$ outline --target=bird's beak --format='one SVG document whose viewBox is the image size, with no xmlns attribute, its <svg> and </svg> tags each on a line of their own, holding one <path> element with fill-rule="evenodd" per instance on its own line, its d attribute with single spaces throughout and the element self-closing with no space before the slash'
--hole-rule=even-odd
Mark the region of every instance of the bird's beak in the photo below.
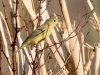
<svg viewBox="0 0 100 75">
<path fill-rule="evenodd" d="M 60 20 L 59 23 L 62 24 L 63 22 L 64 21 Z"/>
</svg>

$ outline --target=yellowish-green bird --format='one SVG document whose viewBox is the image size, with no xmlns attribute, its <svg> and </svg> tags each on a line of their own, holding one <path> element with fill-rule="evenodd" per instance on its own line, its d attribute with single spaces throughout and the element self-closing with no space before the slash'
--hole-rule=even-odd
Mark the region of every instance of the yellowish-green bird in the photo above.
<svg viewBox="0 0 100 75">
<path fill-rule="evenodd" d="M 26 39 L 22 44 L 20 48 L 13 53 L 15 54 L 24 47 L 28 46 L 26 45 L 31 45 L 31 44 L 35 45 L 46 38 L 51 34 L 52 30 L 54 27 L 59 21 L 59 19 L 58 19 L 54 16 L 51 17 L 45 21 L 45 23 L 32 32 Z"/>
</svg>

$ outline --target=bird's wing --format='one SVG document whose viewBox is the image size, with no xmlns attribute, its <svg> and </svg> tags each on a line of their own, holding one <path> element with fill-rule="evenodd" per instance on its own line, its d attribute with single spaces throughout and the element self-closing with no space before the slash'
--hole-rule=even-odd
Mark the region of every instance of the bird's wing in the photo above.
<svg viewBox="0 0 100 75">
<path fill-rule="evenodd" d="M 46 30 L 46 26 L 44 25 L 43 25 L 39 27 L 35 30 L 28 36 L 24 42 L 25 42 L 34 37 L 37 36 L 42 33 Z M 31 37 L 30 38 L 30 36 L 31 36 Z"/>
<path fill-rule="evenodd" d="M 44 25 L 43 25 L 39 27 L 34 31 L 33 30 L 32 35 L 36 36 L 42 33 L 46 30 L 46 26 Z"/>
</svg>

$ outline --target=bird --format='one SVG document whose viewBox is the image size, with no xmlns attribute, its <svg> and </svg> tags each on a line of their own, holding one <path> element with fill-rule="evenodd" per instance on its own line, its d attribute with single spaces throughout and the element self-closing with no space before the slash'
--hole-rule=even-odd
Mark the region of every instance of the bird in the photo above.
<svg viewBox="0 0 100 75">
<path fill-rule="evenodd" d="M 14 52 L 14 54 L 15 54 L 23 48 L 27 46 L 32 44 L 33 46 L 40 42 L 46 38 L 50 36 L 51 33 L 53 28 L 59 23 L 59 19 L 57 17 L 53 16 L 51 17 L 44 22 L 43 24 L 33 31 L 32 32 L 25 40 L 19 48 L 19 49 Z"/>
</svg>

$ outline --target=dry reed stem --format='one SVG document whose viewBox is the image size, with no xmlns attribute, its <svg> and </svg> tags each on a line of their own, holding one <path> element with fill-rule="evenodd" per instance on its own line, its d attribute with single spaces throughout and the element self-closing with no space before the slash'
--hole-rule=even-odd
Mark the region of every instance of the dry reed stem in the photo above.
<svg viewBox="0 0 100 75">
<path fill-rule="evenodd" d="M 95 48 L 90 45 L 86 43 L 86 47 L 90 50 L 91 50 L 89 55 L 89 59 L 88 62 L 87 62 L 85 67 L 84 68 L 84 74 L 87 75 L 87 74 L 90 69 L 92 61 L 95 56 Z"/>
<path fill-rule="evenodd" d="M 87 61 L 89 62 L 87 63 L 85 68 L 84 71 L 84 75 L 88 75 L 87 74 L 90 69 L 91 63 L 91 61 Z"/>
<path fill-rule="evenodd" d="M 64 41 L 68 36 L 68 32 L 65 25 L 65 22 L 63 21 L 61 29 L 62 29 L 62 37 Z M 64 44 L 68 52 L 70 53 L 69 40 L 64 43 Z"/>
<path fill-rule="evenodd" d="M 98 31 L 100 33 L 100 24 L 98 18 L 95 12 L 93 12 L 93 16 L 96 22 L 95 27 L 98 29 Z M 92 3 L 93 1 L 92 0 L 87 0 L 88 5 L 89 5 L 91 12 L 93 9 L 95 9 L 94 7 L 96 6 L 92 5 Z M 94 7 L 93 7 L 94 6 Z M 97 28 L 98 27 L 98 28 Z"/>
<path fill-rule="evenodd" d="M 24 69 L 25 61 L 24 54 L 23 56 L 22 50 L 16 54 L 16 60 L 18 68 L 18 73 L 19 75 L 23 73 L 22 72 L 26 69 Z M 18 32 L 17 37 L 17 43 L 18 41 L 17 46 L 20 47 L 23 41 L 22 42 L 21 33 L 22 32 Z M 18 15 L 17 18 L 18 28 L 22 27 L 21 26 L 20 21 L 20 19 Z M 17 47 L 16 50 L 18 49 Z M 28 57 L 27 55 L 26 58 Z M 29 58 L 28 61 L 29 63 Z M 32 62 L 31 60 L 30 63 Z M 19 13 L 17 14 L 19 15 Z M 28 51 L 27 52 L 28 54 Z M 25 52 L 25 54 L 26 54 L 26 53 Z M 20 66 L 20 64 L 21 64 L 21 65 Z"/>
<path fill-rule="evenodd" d="M 75 30 L 76 23 L 77 22 L 73 20 L 72 29 Z"/>
<path fill-rule="evenodd" d="M 46 1 L 43 1 L 43 2 L 42 1 L 39 1 L 39 4 L 40 6 L 39 7 L 40 9 L 39 9 L 39 15 L 40 17 L 39 18 L 42 18 L 42 20 L 41 21 L 37 21 L 40 22 L 40 25 L 42 25 L 45 21 L 46 19 L 47 10 L 45 10 L 46 9 Z M 46 66 L 45 65 L 43 65 L 45 63 L 45 59 L 44 59 L 44 51 L 42 52 L 42 56 L 41 53 L 38 56 L 39 56 L 40 60 L 39 62 L 41 67 L 42 66 L 41 68 L 41 71 L 42 71 L 42 75 L 47 75 Z M 42 41 L 40 44 L 41 45 L 41 49 L 43 49 L 44 48 L 44 41 Z M 44 11 L 44 13 L 43 14 L 41 14 Z M 41 8 L 40 7 L 41 7 Z M 45 10 L 45 11 L 44 10 Z M 39 49 L 40 49 L 40 48 Z M 43 66 L 42 65 L 43 65 Z"/>
<path fill-rule="evenodd" d="M 9 0 L 9 4 L 11 8 L 12 9 L 13 9 L 12 6 L 12 0 Z"/>
<path fill-rule="evenodd" d="M 59 2 L 61 6 L 61 8 L 63 15 L 66 26 L 67 28 L 71 23 L 69 19 L 67 8 L 66 1 L 64 0 L 59 0 Z"/>
<path fill-rule="evenodd" d="M 5 25 L 2 24 L 2 20 L 0 15 L 0 30 L 2 33 L 1 32 L 3 43 L 3 49 L 5 53 L 5 54 L 8 59 L 7 59 L 10 64 L 11 64 L 10 55 L 9 56 L 8 46 L 6 38 L 4 31 L 4 27 L 3 26 Z M 8 65 L 9 70 L 11 75 L 13 75 L 12 69 L 10 65 Z"/>
<path fill-rule="evenodd" d="M 96 58 L 95 63 L 95 75 L 99 75 L 99 71 L 100 61 L 100 43 L 98 43 L 94 45 L 96 54 L 95 53 Z"/>
<path fill-rule="evenodd" d="M 61 35 L 56 33 L 56 30 L 53 29 L 52 31 L 52 36 L 54 40 L 54 42 L 56 42 L 59 43 L 62 40 L 62 37 L 60 36 Z M 65 62 L 65 57 L 64 57 L 64 54 L 63 51 L 66 49 L 62 50 L 61 46 L 60 46 L 60 44 L 55 45 L 57 46 L 58 49 L 58 51 L 60 55 Z M 60 39 L 60 40 L 59 40 Z M 59 46 L 60 46 L 60 47 Z M 59 47 L 59 48 L 58 47 Z"/>
<path fill-rule="evenodd" d="M 10 31 L 9 30 L 8 26 L 2 13 L 1 11 L 0 14 L 0 15 L 4 23 L 4 27 L 6 31 L 6 32 L 8 35 L 9 40 L 12 45 L 12 40 Z"/>
<path fill-rule="evenodd" d="M 36 19 L 36 14 L 32 7 L 32 4 L 29 4 L 31 3 L 27 0 L 22 0 L 22 2 L 29 13 L 32 18 L 32 20 Z M 33 22 L 34 24 L 36 30 L 37 24 L 37 20 L 36 20 Z"/>
<path fill-rule="evenodd" d="M 64 75 L 68 75 L 68 71 L 65 67 L 65 65 L 63 61 L 57 51 L 55 47 L 53 46 L 51 47 L 50 47 L 52 52 L 53 52 L 54 55 L 60 67 L 64 74 Z M 46 40 L 49 46 L 53 45 L 49 38 L 46 39 Z"/>
<path fill-rule="evenodd" d="M 94 50 L 94 47 L 93 47 L 87 43 L 84 45 L 90 50 Z"/>
<path fill-rule="evenodd" d="M 83 65 L 84 66 L 86 62 L 85 58 L 85 54 L 84 43 L 84 36 L 82 32 L 81 34 L 81 39 L 82 49 L 81 47 L 82 51 L 82 55 Z"/>
<path fill-rule="evenodd" d="M 69 40 L 70 51 L 72 52 L 72 56 L 75 67 L 74 67 L 76 71 L 76 74 L 78 75 L 82 74 L 80 75 L 84 75 L 83 70 L 82 57 L 81 58 L 80 47 L 79 42 L 77 36 L 74 37 Z M 68 38 L 70 38 L 72 36 L 76 35 L 75 31 L 74 33 L 73 31 L 70 20 L 67 8 L 66 1 L 64 0 L 59 0 L 59 1 L 63 15 L 65 22 L 66 25 L 68 30 L 68 33 L 72 35 Z M 72 34 L 72 32 L 73 32 L 73 33 Z"/>
</svg>

